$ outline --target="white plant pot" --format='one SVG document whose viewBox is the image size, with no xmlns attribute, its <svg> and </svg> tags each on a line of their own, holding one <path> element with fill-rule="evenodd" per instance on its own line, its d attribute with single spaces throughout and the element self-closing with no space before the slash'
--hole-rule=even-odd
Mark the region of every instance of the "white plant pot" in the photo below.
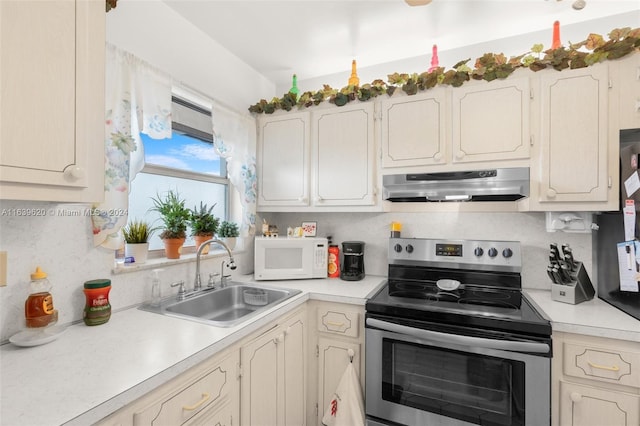
<svg viewBox="0 0 640 426">
<path fill-rule="evenodd" d="M 220 239 L 226 244 L 229 249 L 229 250 L 233 250 L 235 248 L 236 244 L 236 237 L 225 237 Z"/>
<path fill-rule="evenodd" d="M 137 243 L 133 244 L 127 243 L 125 245 L 125 257 L 132 257 L 135 259 L 135 263 L 142 264 L 147 261 L 149 243 Z"/>
</svg>

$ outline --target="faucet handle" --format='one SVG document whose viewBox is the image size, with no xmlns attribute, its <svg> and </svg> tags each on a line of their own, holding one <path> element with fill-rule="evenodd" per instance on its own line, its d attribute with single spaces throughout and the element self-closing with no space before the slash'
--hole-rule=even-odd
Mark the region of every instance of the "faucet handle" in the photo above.
<svg viewBox="0 0 640 426">
<path fill-rule="evenodd" d="M 184 281 L 179 281 L 171 284 L 169 285 L 172 287 L 180 287 L 178 288 L 178 292 L 177 294 L 178 300 L 183 300 L 186 296 L 186 292 L 185 285 Z"/>
<path fill-rule="evenodd" d="M 209 276 L 209 280 L 207 286 L 208 287 L 212 288 L 215 287 L 215 277 L 220 276 L 220 274 L 218 273 L 210 273 Z"/>
</svg>

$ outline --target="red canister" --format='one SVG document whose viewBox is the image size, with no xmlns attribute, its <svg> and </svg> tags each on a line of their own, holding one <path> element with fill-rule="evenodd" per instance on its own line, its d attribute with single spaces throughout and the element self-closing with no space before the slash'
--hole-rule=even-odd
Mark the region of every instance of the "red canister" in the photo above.
<svg viewBox="0 0 640 426">
<path fill-rule="evenodd" d="M 86 303 L 83 317 L 85 324 L 90 326 L 104 324 L 110 319 L 111 311 L 111 306 L 108 298 L 111 287 L 111 281 L 108 279 L 96 279 L 84 283 L 84 291 L 86 299 Z"/>
<path fill-rule="evenodd" d="M 328 251 L 329 255 L 328 256 L 328 278 L 336 278 L 340 276 L 340 248 L 336 245 L 330 245 Z"/>
</svg>

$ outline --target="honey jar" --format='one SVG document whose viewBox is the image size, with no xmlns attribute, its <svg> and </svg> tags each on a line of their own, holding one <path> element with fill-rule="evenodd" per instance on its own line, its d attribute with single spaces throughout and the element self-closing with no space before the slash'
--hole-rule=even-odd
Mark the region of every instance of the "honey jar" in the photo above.
<svg viewBox="0 0 640 426">
<path fill-rule="evenodd" d="M 50 292 L 52 286 L 47 278 L 47 274 L 38 267 L 35 272 L 31 274 L 31 281 L 29 285 L 29 295 L 25 303 L 25 312 L 26 326 L 29 328 L 36 328 L 45 327 L 56 323 L 58 319 L 58 311 L 54 309 L 53 302 L 53 298 Z"/>
</svg>

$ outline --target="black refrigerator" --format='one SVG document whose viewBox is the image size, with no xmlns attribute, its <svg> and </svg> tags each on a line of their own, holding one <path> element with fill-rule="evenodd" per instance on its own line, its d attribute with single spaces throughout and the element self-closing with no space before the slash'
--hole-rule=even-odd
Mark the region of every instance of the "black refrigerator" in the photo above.
<svg viewBox="0 0 640 426">
<path fill-rule="evenodd" d="M 598 297 L 615 307 L 640 320 L 640 295 L 637 282 L 630 285 L 629 280 L 625 280 L 624 290 L 621 289 L 620 268 L 633 268 L 638 272 L 638 263 L 633 259 L 621 260 L 620 254 L 621 248 L 620 243 L 624 243 L 624 248 L 631 244 L 625 237 L 623 209 L 628 198 L 634 200 L 636 214 L 635 221 L 632 225 L 635 229 L 633 236 L 636 241 L 640 236 L 639 220 L 640 216 L 640 190 L 636 190 L 632 182 L 640 176 L 638 168 L 640 163 L 640 129 L 630 129 L 620 131 L 620 211 L 600 213 L 594 216 L 598 229 L 593 231 L 592 235 L 593 253 L 593 265 Z M 628 189 L 635 192 L 628 193 Z"/>
</svg>

